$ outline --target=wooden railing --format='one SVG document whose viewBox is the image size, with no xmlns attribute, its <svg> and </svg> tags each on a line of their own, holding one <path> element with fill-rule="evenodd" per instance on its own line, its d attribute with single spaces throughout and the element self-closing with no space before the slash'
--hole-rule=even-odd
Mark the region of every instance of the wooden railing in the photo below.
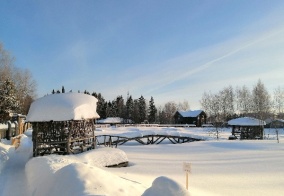
<svg viewBox="0 0 284 196">
<path fill-rule="evenodd" d="M 100 135 L 96 136 L 96 143 L 99 147 L 101 145 L 111 147 L 117 147 L 118 145 L 122 145 L 130 141 L 135 141 L 142 145 L 159 144 L 165 140 L 165 139 L 169 140 L 172 144 L 186 143 L 187 142 L 201 141 L 203 139 L 194 138 L 186 136 L 163 135 L 155 135 L 151 134 L 153 135 L 147 135 L 135 137 L 113 136 L 115 135 Z"/>
</svg>

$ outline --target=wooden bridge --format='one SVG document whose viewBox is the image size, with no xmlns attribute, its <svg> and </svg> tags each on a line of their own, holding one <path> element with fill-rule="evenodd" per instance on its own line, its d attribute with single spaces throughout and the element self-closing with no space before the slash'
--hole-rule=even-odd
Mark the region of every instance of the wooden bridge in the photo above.
<svg viewBox="0 0 284 196">
<path fill-rule="evenodd" d="M 189 142 L 200 141 L 203 139 L 199 139 L 185 136 L 162 135 L 156 135 L 150 134 L 152 135 L 146 135 L 135 137 L 128 137 L 109 135 L 97 135 L 96 138 L 96 144 L 100 146 L 101 145 L 107 146 L 110 147 L 116 147 L 119 145 L 125 144 L 127 142 L 131 141 L 135 141 L 143 145 L 158 144 L 159 144 L 165 140 L 167 139 L 168 140 L 173 144 L 185 143 Z"/>
</svg>

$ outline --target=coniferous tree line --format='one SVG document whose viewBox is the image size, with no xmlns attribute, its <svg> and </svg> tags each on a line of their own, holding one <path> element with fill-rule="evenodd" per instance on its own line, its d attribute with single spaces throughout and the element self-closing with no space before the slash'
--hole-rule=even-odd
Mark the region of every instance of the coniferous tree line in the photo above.
<svg viewBox="0 0 284 196">
<path fill-rule="evenodd" d="M 36 95 L 36 83 L 28 69 L 23 70 L 18 67 L 14 66 L 15 59 L 9 52 L 5 50 L 3 45 L 4 44 L 0 43 L 0 122 L 4 122 L 10 119 L 9 114 L 14 113 L 27 114 L 31 103 L 34 99 Z"/>
<path fill-rule="evenodd" d="M 110 101 L 106 101 L 102 95 L 101 93 L 95 93 L 97 92 L 90 93 L 90 92 L 86 90 L 82 93 L 86 94 L 91 95 L 97 98 L 98 99 L 97 106 L 97 112 L 100 116 L 101 119 L 104 119 L 108 117 L 119 117 L 124 119 L 126 124 L 127 123 L 133 122 L 137 123 L 146 122 L 146 121 L 150 123 L 155 123 L 157 119 L 157 110 L 154 101 L 153 97 L 152 96 L 150 100 L 148 105 L 147 102 L 145 98 L 141 95 L 138 99 L 133 99 L 131 95 L 127 96 L 126 100 L 124 99 L 122 95 L 117 96 L 114 100 Z M 52 90 L 52 94 L 59 93 L 65 93 L 65 89 L 63 85 L 61 92 L 60 90 Z"/>
<path fill-rule="evenodd" d="M 157 108 L 153 97 L 151 97 L 149 101 L 145 99 L 143 95 L 136 99 L 131 96 L 133 95 L 127 95 L 126 99 L 121 95 L 117 96 L 116 98 L 111 101 L 106 101 L 102 94 L 95 92 L 91 93 L 86 90 L 82 93 L 94 96 L 98 99 L 97 108 L 97 112 L 100 116 L 100 119 L 104 119 L 108 117 L 119 117 L 124 119 L 124 123 L 160 123 L 165 124 L 174 123 L 174 119 L 173 117 L 174 113 L 178 110 L 185 110 L 189 109 L 189 105 L 187 101 L 177 104 L 174 102 L 168 102 L 162 107 Z M 59 93 L 64 93 L 65 91 L 64 85 L 61 91 L 52 89 L 52 94 Z M 80 91 L 77 92 L 80 93 Z"/>
<path fill-rule="evenodd" d="M 270 118 L 284 118 L 284 88 L 279 87 L 273 91 L 273 95 L 270 95 L 264 84 L 259 79 L 258 81 L 251 90 L 247 86 L 237 87 L 235 89 L 231 86 L 225 87 L 217 93 L 204 92 L 200 101 L 202 107 L 205 111 L 209 117 L 209 120 L 213 123 L 222 123 L 226 122 L 231 119 L 244 116 L 257 118 L 263 120 Z"/>
</svg>

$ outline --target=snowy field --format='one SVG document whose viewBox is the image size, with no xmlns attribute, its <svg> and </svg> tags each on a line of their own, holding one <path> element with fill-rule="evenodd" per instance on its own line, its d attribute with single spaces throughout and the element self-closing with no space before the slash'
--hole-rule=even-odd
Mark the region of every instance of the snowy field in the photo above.
<svg viewBox="0 0 284 196">
<path fill-rule="evenodd" d="M 154 133 L 161 133 L 171 135 L 183 135 L 205 139 L 201 141 L 181 144 L 171 144 L 168 140 L 158 145 L 141 145 L 134 141 L 125 144 L 116 148 L 109 148 L 99 147 L 95 150 L 76 155 L 64 156 L 54 155 L 34 158 L 30 158 L 32 154 L 31 129 L 22 137 L 20 147 L 16 149 L 9 145 L 10 141 L 2 140 L 0 144 L 0 196 L 7 196 L 16 195 L 27 196 L 32 195 L 36 196 L 53 195 L 129 195 L 133 196 L 140 195 L 189 195 L 193 196 L 206 195 L 267 195 L 272 196 L 283 195 L 284 189 L 284 131 L 280 128 L 280 144 L 276 141 L 275 130 L 264 129 L 266 136 L 264 140 L 249 140 L 245 141 L 235 140 L 228 140 L 231 129 L 222 129 L 218 142 L 211 128 L 186 128 L 122 127 L 117 128 L 112 127 L 108 128 L 100 128 L 96 129 L 96 135 L 118 135 L 132 137 Z M 183 162 L 191 163 L 191 172 L 189 176 L 189 190 L 185 190 L 185 173 L 183 169 Z M 120 163 L 129 160 L 129 166 L 122 168 L 108 168 L 104 166 Z"/>
</svg>

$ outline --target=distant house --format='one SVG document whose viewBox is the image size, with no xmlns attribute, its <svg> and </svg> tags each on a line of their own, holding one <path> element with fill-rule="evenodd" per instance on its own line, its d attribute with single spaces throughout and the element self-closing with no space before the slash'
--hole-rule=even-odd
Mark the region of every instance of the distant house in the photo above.
<svg viewBox="0 0 284 196">
<path fill-rule="evenodd" d="M 195 127 L 200 127 L 203 125 L 201 124 L 206 124 L 206 120 L 207 116 L 205 112 L 202 110 L 191 110 L 185 111 L 179 110 L 175 113 L 174 117 L 176 125 L 177 124 L 193 124 L 197 126 Z"/>
</svg>

